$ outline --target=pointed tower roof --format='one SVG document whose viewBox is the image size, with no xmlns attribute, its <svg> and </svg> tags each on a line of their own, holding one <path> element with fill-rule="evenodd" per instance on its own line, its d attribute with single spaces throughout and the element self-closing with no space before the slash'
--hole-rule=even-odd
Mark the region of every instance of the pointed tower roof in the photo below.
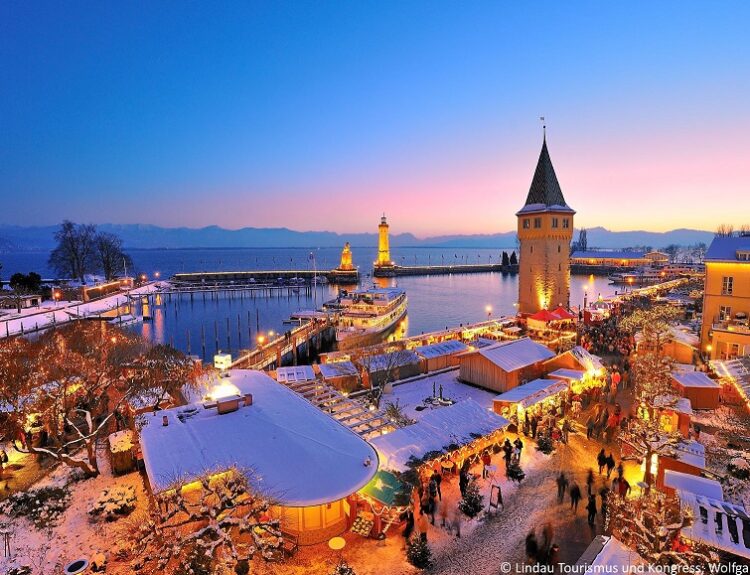
<svg viewBox="0 0 750 575">
<path fill-rule="evenodd" d="M 576 213 L 566 203 L 552 164 L 548 150 L 545 136 L 532 182 L 524 206 L 517 214 L 548 211 Z"/>
</svg>

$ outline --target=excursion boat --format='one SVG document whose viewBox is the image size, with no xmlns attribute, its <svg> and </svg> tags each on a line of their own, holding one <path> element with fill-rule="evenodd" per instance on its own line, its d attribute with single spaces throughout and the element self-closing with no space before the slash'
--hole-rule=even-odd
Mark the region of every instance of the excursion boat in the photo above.
<svg viewBox="0 0 750 575">
<path fill-rule="evenodd" d="M 324 310 L 337 312 L 339 319 L 336 334 L 337 347 L 340 351 L 380 343 L 384 337 L 394 330 L 407 311 L 407 297 L 405 291 L 394 288 L 374 288 L 366 290 L 346 291 L 342 290 L 337 299 L 327 303 L 323 306 Z"/>
<path fill-rule="evenodd" d="M 664 270 L 642 270 L 644 271 L 619 273 L 611 274 L 608 278 L 611 284 L 631 285 L 638 286 L 650 285 L 667 281 L 676 278 L 678 274 L 670 273 Z"/>
</svg>

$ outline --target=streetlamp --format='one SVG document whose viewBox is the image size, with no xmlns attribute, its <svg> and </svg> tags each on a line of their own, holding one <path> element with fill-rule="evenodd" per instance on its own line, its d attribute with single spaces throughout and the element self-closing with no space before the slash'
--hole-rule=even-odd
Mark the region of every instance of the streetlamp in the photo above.
<svg viewBox="0 0 750 575">
<path fill-rule="evenodd" d="M 160 276 L 160 272 L 158 271 L 157 271 L 155 273 L 154 271 L 154 276 L 157 280 Z"/>
<path fill-rule="evenodd" d="M 491 305 L 487 305 L 485 308 L 485 312 L 487 313 L 488 322 L 490 320 L 492 313 L 493 309 Z"/>
<path fill-rule="evenodd" d="M 275 333 L 273 330 L 269 330 L 268 335 L 270 341 L 273 337 L 274 337 Z"/>
</svg>

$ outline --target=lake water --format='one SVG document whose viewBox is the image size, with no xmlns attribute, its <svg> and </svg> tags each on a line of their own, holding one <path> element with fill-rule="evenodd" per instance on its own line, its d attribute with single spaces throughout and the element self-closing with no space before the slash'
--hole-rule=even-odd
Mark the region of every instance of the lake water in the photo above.
<svg viewBox="0 0 750 575">
<path fill-rule="evenodd" d="M 267 297 L 223 293 L 213 296 L 209 294 L 168 298 L 153 310 L 153 320 L 132 327 L 151 341 L 171 343 L 180 349 L 202 355 L 201 341 L 205 341 L 205 355 L 208 360 L 217 349 L 235 351 L 253 346 L 258 333 L 281 332 L 290 328 L 282 322 L 293 312 L 312 308 L 336 296 L 338 286 L 318 286 L 315 295 L 304 293 Z M 493 317 L 515 314 L 519 276 L 499 272 L 461 275 L 408 276 L 397 278 L 367 278 L 376 255 L 376 248 L 353 248 L 354 263 L 361 269 L 361 286 L 381 285 L 397 286 L 407 291 L 409 299 L 406 335 L 414 335 L 487 319 L 486 306 L 492 306 Z M 163 279 L 181 271 L 224 271 L 258 269 L 311 269 L 328 270 L 338 265 L 340 250 L 332 248 L 310 249 L 216 249 L 134 250 L 130 252 L 137 271 L 153 277 L 157 271 Z M 403 265 L 422 265 L 447 263 L 487 263 L 500 261 L 502 250 L 480 249 L 393 248 L 392 259 Z M 44 278 L 53 275 L 46 265 L 47 253 L 3 254 L 0 260 L 4 265 L 2 272 L 5 279 L 16 271 L 38 271 Z M 585 288 L 591 296 L 612 294 L 615 288 L 604 277 L 571 276 L 571 306 L 581 305 Z"/>
</svg>

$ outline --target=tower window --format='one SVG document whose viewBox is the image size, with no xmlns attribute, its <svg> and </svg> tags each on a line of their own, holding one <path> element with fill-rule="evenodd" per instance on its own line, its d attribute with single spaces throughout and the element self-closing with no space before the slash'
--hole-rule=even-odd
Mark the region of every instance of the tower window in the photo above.
<svg viewBox="0 0 750 575">
<path fill-rule="evenodd" d="M 558 271 L 561 271 L 561 264 L 558 264 Z"/>
<path fill-rule="evenodd" d="M 570 226 L 570 222 L 569 218 L 564 218 L 563 221 L 563 227 L 564 229 L 568 229 Z"/>
<path fill-rule="evenodd" d="M 551 227 L 554 228 L 558 228 L 559 226 L 559 220 L 557 217 L 553 217 Z"/>
<path fill-rule="evenodd" d="M 533 253 L 533 246 L 530 246 L 530 253 Z"/>
<path fill-rule="evenodd" d="M 561 245 L 558 245 L 558 253 L 561 253 Z"/>
<path fill-rule="evenodd" d="M 535 217 L 534 220 L 534 228 L 537 229 L 538 229 L 542 227 L 542 221 L 541 217 Z"/>
<path fill-rule="evenodd" d="M 530 227 L 530 221 L 528 218 L 524 218 L 522 221 L 522 225 L 523 229 L 529 229 Z"/>
</svg>

